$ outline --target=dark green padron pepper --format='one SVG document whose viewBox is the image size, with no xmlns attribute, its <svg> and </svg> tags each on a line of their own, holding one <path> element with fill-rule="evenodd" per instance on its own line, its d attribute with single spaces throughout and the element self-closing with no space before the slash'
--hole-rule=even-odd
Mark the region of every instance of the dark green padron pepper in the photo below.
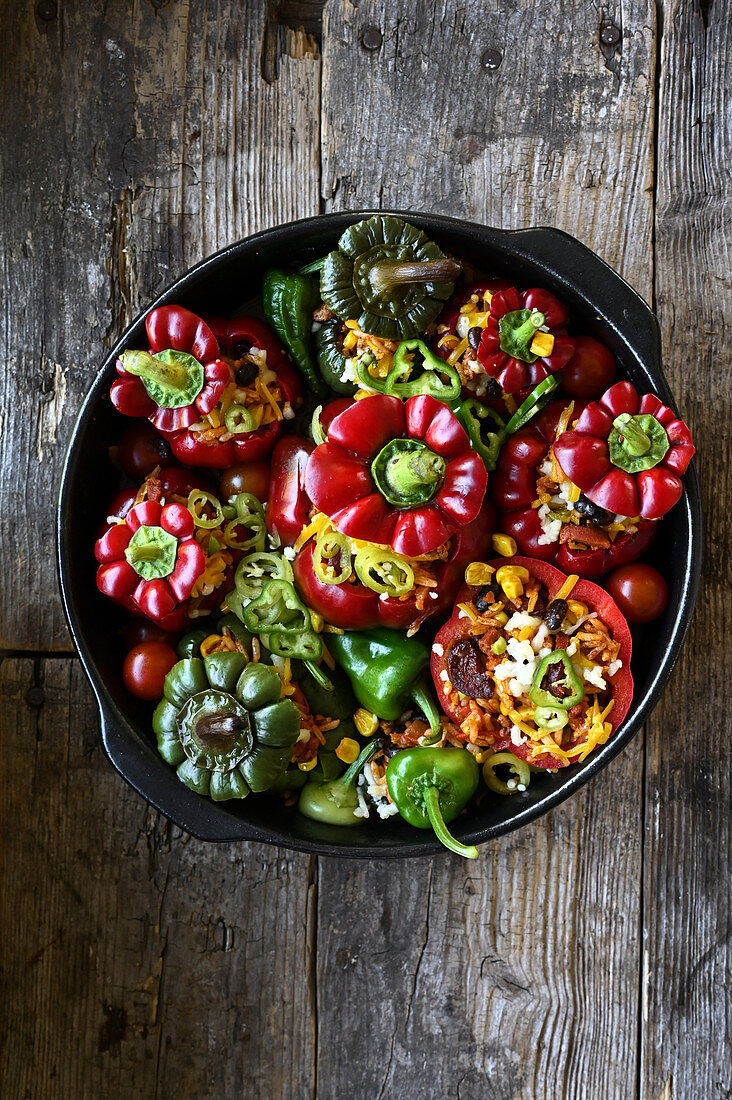
<svg viewBox="0 0 732 1100">
<path fill-rule="evenodd" d="M 377 215 L 348 227 L 340 238 L 338 248 L 326 257 L 321 271 L 320 292 L 327 306 L 342 320 L 355 320 L 362 331 L 385 339 L 400 340 L 417 336 L 434 320 L 453 291 L 453 283 L 462 270 L 460 263 L 446 257 L 436 244 L 420 230 L 393 216 Z"/>
<path fill-rule="evenodd" d="M 262 288 L 262 300 L 265 317 L 291 355 L 308 386 L 317 394 L 323 392 L 323 385 L 316 369 L 312 349 L 312 312 L 318 302 L 317 281 L 302 274 L 288 273 L 279 269 L 273 269 L 266 273 Z"/>
<path fill-rule="evenodd" d="M 472 754 L 462 748 L 412 748 L 396 753 L 390 761 L 385 772 L 388 791 L 400 814 L 411 825 L 420 829 L 433 829 L 437 837 L 446 848 L 467 858 L 478 858 L 478 850 L 473 846 L 463 845 L 452 836 L 445 826 L 460 814 L 477 789 L 479 778 L 478 764 Z"/>
<path fill-rule="evenodd" d="M 278 781 L 287 768 L 300 727 L 299 711 L 291 700 L 282 698 L 280 678 L 272 667 L 259 663 L 248 664 L 244 655 L 237 652 L 221 652 L 205 658 L 185 658 L 174 666 L 165 678 L 164 695 L 153 714 L 153 726 L 161 756 L 176 768 L 179 779 L 197 793 L 222 801 L 268 790 Z"/>
<path fill-rule="evenodd" d="M 317 356 L 318 368 L 323 379 L 329 388 L 340 394 L 353 397 L 357 389 L 356 382 L 342 381 L 342 376 L 346 369 L 347 357 L 341 349 L 339 338 L 340 321 L 331 321 L 325 323 L 315 332 L 314 339 Z"/>
</svg>

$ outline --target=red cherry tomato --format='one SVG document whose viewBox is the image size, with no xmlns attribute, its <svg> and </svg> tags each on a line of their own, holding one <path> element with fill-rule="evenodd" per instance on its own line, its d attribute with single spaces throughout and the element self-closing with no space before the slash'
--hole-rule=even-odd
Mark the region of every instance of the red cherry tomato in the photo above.
<svg viewBox="0 0 732 1100">
<path fill-rule="evenodd" d="M 253 495 L 262 502 L 266 502 L 269 488 L 270 476 L 269 462 L 263 461 L 236 464 L 223 471 L 220 482 L 221 496 L 226 501 L 236 494 L 245 492 Z"/>
<path fill-rule="evenodd" d="M 615 381 L 617 366 L 614 357 L 605 346 L 590 336 L 575 337 L 575 353 L 560 373 L 562 389 L 570 396 L 578 398 L 598 398 Z"/>
<path fill-rule="evenodd" d="M 124 629 L 123 634 L 124 643 L 128 651 L 146 642 L 160 642 L 174 648 L 177 642 L 178 635 L 164 630 L 158 625 L 149 620 L 141 618 L 131 620 Z"/>
<path fill-rule="evenodd" d="M 118 461 L 125 474 L 134 481 L 139 482 L 143 480 L 158 466 L 164 467 L 169 465 L 174 461 L 171 447 L 167 440 L 158 434 L 148 422 L 131 424 L 124 432 L 120 440 L 118 450 Z"/>
<path fill-rule="evenodd" d="M 128 691 L 137 698 L 152 701 L 162 697 L 165 677 L 179 658 L 174 649 L 164 643 L 157 641 L 148 641 L 136 646 L 127 654 L 123 666 L 123 681 Z"/>
<path fill-rule="evenodd" d="M 669 595 L 668 585 L 662 575 L 651 566 L 640 563 L 632 563 L 618 568 L 607 577 L 605 586 L 627 620 L 632 623 L 647 623 L 657 618 L 667 606 Z"/>
</svg>

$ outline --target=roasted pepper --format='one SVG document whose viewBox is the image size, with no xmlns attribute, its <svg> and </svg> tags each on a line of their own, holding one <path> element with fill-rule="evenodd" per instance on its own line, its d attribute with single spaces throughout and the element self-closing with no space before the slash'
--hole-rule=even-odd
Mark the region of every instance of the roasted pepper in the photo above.
<svg viewBox="0 0 732 1100">
<path fill-rule="evenodd" d="M 414 748 L 398 752 L 389 762 L 386 773 L 388 791 L 403 818 L 411 825 L 420 829 L 432 828 L 442 844 L 450 850 L 467 858 L 478 858 L 478 850 L 473 846 L 463 845 L 452 836 L 446 826 L 460 814 L 477 789 L 479 778 L 479 770 L 474 757 L 466 749 L 452 748 Z"/>
<path fill-rule="evenodd" d="M 419 230 L 398 218 L 387 215 L 375 215 L 348 228 L 340 238 L 337 249 L 327 256 L 321 270 L 320 291 L 326 305 L 342 320 L 356 320 L 361 331 L 388 339 L 408 339 L 423 331 L 436 316 L 452 292 L 454 280 L 461 271 L 461 264 L 444 256 L 440 249 Z"/>
<path fill-rule="evenodd" d="M 680 477 L 686 470 L 695 452 L 688 426 L 654 395 L 647 394 L 640 398 L 630 382 L 618 382 L 596 402 L 592 402 L 584 409 L 573 429 L 565 432 L 554 444 L 554 454 L 563 471 L 583 492 L 587 499 L 599 507 L 624 516 L 639 516 L 649 520 L 661 519 L 676 503 L 683 492 Z"/>
<path fill-rule="evenodd" d="M 325 388 L 316 368 L 312 351 L 312 312 L 318 301 L 317 282 L 305 275 L 285 272 L 279 269 L 267 271 L 262 288 L 262 301 L 265 317 L 290 353 L 309 389 L 314 393 L 321 396 L 325 393 Z"/>
<path fill-rule="evenodd" d="M 264 664 L 247 664 L 245 655 L 237 652 L 220 652 L 203 659 L 192 658 L 179 661 L 166 676 L 163 698 L 153 714 L 153 727 L 161 756 L 176 768 L 179 779 L 192 790 L 218 801 L 245 797 L 251 792 L 259 793 L 272 787 L 286 770 L 300 727 L 299 711 L 291 700 L 281 698 L 281 681 L 274 669 Z"/>
<path fill-rule="evenodd" d="M 441 728 L 439 716 L 429 691 L 425 688 L 423 676 L 429 662 L 429 649 L 419 637 L 406 638 L 403 634 L 383 627 L 368 631 L 348 631 L 330 636 L 328 642 L 329 649 L 335 661 L 344 669 L 350 680 L 357 700 L 361 706 L 385 720 L 396 721 L 412 700 L 427 717 L 433 735 L 439 734 Z"/>
<path fill-rule="evenodd" d="M 256 427 L 246 405 L 232 405 L 221 416 L 224 426 L 231 435 L 230 439 L 209 438 L 206 432 L 181 431 L 171 437 L 171 447 L 179 461 L 192 466 L 225 469 L 237 463 L 254 461 L 265 457 L 269 454 L 282 433 L 287 406 L 293 411 L 300 401 L 301 392 L 300 382 L 281 346 L 268 326 L 255 317 L 243 316 L 233 318 L 207 317 L 207 325 L 218 343 L 227 371 L 226 384 L 234 383 L 241 387 L 262 385 L 260 374 L 272 370 L 285 400 L 279 417 L 260 427 Z M 246 358 L 252 351 L 267 354 L 261 373 L 258 365 Z M 264 404 L 266 390 L 261 395 Z M 212 407 L 202 411 L 211 412 Z"/>
<path fill-rule="evenodd" d="M 128 350 L 117 360 L 116 367 L 120 377 L 111 387 L 110 398 L 116 409 L 125 416 L 146 416 L 158 430 L 164 433 L 175 432 L 186 428 L 215 407 L 231 377 L 229 367 L 220 357 L 219 343 L 210 327 L 199 317 L 180 306 L 164 306 L 151 311 L 146 320 L 149 350 Z"/>
<path fill-rule="evenodd" d="M 333 420 L 328 430 L 328 440 L 316 448 L 308 462 L 305 474 L 305 488 L 314 506 L 331 518 L 336 529 L 353 537 L 391 545 L 396 552 L 412 557 L 434 551 L 462 526 L 475 519 L 482 505 L 488 478 L 481 457 L 471 450 L 468 435 L 447 406 L 428 396 L 412 397 L 404 404 L 396 398 L 377 394 L 356 402 Z"/>
<path fill-rule="evenodd" d="M 500 451 L 495 474 L 489 485 L 493 500 L 499 510 L 498 525 L 501 531 L 514 538 L 521 553 L 552 562 L 565 572 L 587 577 L 599 576 L 620 565 L 634 561 L 648 549 L 656 534 L 657 524 L 641 519 L 632 525 L 636 530 L 618 532 L 612 541 L 599 521 L 608 524 L 615 520 L 615 514 L 609 515 L 579 499 L 572 507 L 583 512 L 581 526 L 570 523 L 571 512 L 567 511 L 567 522 L 557 537 L 550 539 L 541 523 L 537 486 L 541 467 L 551 456 L 551 448 L 564 437 L 557 434 L 562 416 L 566 420 L 569 403 L 563 400 L 552 403 L 529 425 L 507 439 Z M 571 415 L 580 415 L 584 405 L 577 402 Z M 565 531 L 573 537 L 565 538 Z"/>
</svg>

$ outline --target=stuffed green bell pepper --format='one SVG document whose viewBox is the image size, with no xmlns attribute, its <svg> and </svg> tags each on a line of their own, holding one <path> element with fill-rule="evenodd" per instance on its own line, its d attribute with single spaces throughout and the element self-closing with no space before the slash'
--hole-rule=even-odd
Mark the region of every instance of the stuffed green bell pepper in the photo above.
<svg viewBox="0 0 732 1100">
<path fill-rule="evenodd" d="M 282 684 L 276 671 L 270 666 L 259 663 L 247 663 L 245 655 L 237 652 L 219 652 L 205 658 L 186 658 L 176 664 L 165 678 L 164 695 L 153 714 L 153 727 L 161 756 L 176 769 L 179 779 L 198 794 L 208 795 L 216 801 L 245 797 L 251 792 L 260 793 L 273 787 L 287 768 L 300 727 L 299 711 L 291 700 L 282 698 Z"/>
</svg>

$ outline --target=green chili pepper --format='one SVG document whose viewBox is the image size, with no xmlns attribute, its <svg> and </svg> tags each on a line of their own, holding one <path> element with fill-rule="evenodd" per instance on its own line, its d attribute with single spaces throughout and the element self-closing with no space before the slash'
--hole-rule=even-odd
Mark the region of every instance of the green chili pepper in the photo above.
<svg viewBox="0 0 732 1100">
<path fill-rule="evenodd" d="M 472 448 L 479 454 L 488 472 L 495 470 L 500 449 L 507 437 L 506 426 L 502 417 L 493 409 L 474 398 L 468 398 L 455 409 L 455 415 L 464 428 L 470 440 Z M 491 421 L 496 430 L 489 430 L 488 425 Z"/>
<path fill-rule="evenodd" d="M 320 636 L 313 631 L 273 631 L 266 635 L 267 640 L 265 644 L 275 654 L 282 657 L 296 658 L 308 662 L 318 661 L 322 657 L 323 645 Z"/>
<path fill-rule="evenodd" d="M 430 658 L 430 648 L 418 637 L 406 637 L 403 633 L 385 628 L 377 628 L 369 631 L 347 631 L 329 636 L 328 646 L 333 658 L 344 670 L 348 676 L 359 704 L 385 720 L 396 721 L 412 699 L 428 719 L 433 738 L 442 736 L 439 714 L 433 700 L 422 679 Z"/>
<path fill-rule="evenodd" d="M 551 399 L 552 392 L 559 386 L 558 376 L 551 374 L 540 382 L 531 392 L 506 424 L 505 429 L 506 436 L 516 433 L 524 427 Z"/>
<path fill-rule="evenodd" d="M 195 525 L 206 530 L 214 529 L 223 523 L 225 516 L 224 510 L 219 500 L 210 493 L 199 489 L 195 489 L 190 492 L 187 502 L 187 506 L 193 517 Z M 213 515 L 209 516 L 202 509 L 207 506 L 213 509 Z"/>
<path fill-rule="evenodd" d="M 383 393 L 396 396 L 403 400 L 419 395 L 429 395 L 447 403 L 454 401 L 461 395 L 461 381 L 456 369 L 432 353 L 422 339 L 410 339 L 401 342 L 395 351 L 393 363 L 383 387 Z M 411 362 L 408 357 L 410 353 L 418 353 L 422 358 L 422 372 L 413 377 L 414 372 L 419 370 L 416 354 Z"/>
<path fill-rule="evenodd" d="M 233 505 L 227 505 L 223 510 L 223 517 L 228 519 L 223 530 L 224 540 L 229 547 L 243 551 L 263 551 L 266 540 L 266 527 L 263 504 L 252 494 L 248 493 L 238 493 L 234 499 Z M 249 538 L 243 540 L 237 531 L 241 528 L 252 533 Z"/>
<path fill-rule="evenodd" d="M 357 386 L 354 382 L 344 381 L 342 377 L 346 370 L 348 358 L 340 348 L 339 339 L 340 321 L 332 321 L 324 324 L 318 329 L 314 335 L 319 370 L 326 384 L 335 392 L 348 396 L 354 396 Z"/>
<path fill-rule="evenodd" d="M 258 634 L 273 631 L 289 633 L 310 632 L 311 622 L 309 611 L 301 600 L 290 582 L 281 580 L 272 580 L 267 583 L 259 596 L 244 608 L 243 621 L 245 626 L 254 633 Z"/>
<path fill-rule="evenodd" d="M 227 410 L 225 416 L 225 425 L 228 431 L 235 435 L 244 434 L 253 430 L 257 427 L 256 421 L 250 409 L 243 405 L 237 404 L 232 404 Z"/>
<path fill-rule="evenodd" d="M 165 678 L 164 695 L 153 714 L 153 727 L 161 756 L 176 769 L 182 782 L 198 793 L 208 795 L 216 801 L 246 797 L 251 791 L 261 792 L 272 786 L 286 769 L 300 728 L 299 711 L 291 700 L 281 698 L 281 683 L 275 669 L 261 663 L 247 664 L 245 655 L 235 652 L 215 653 L 205 659 L 187 658 L 177 663 Z"/>
<path fill-rule="evenodd" d="M 347 537 L 336 531 L 321 531 L 316 539 L 313 557 L 313 570 L 315 574 L 323 583 L 335 585 L 342 584 L 348 580 L 352 573 L 351 556 L 351 544 Z"/>
<path fill-rule="evenodd" d="M 530 785 L 531 772 L 528 764 L 510 752 L 505 751 L 493 754 L 483 763 L 483 777 L 488 787 L 496 793 L 507 796 L 517 793 L 519 783 L 526 788 Z M 512 788 L 496 775 L 495 768 L 502 765 L 508 766 L 518 781 L 516 785 Z"/>
<path fill-rule="evenodd" d="M 474 757 L 466 749 L 450 748 L 414 748 L 398 752 L 389 762 L 386 772 L 387 786 L 391 797 L 403 818 L 414 827 L 422 829 L 432 828 L 440 841 L 450 850 L 467 858 L 478 858 L 478 850 L 473 846 L 464 846 L 452 836 L 445 826 L 460 814 L 477 789 L 479 778 L 478 767 Z"/>
<path fill-rule="evenodd" d="M 359 756 L 340 779 L 324 783 L 309 782 L 303 787 L 298 803 L 298 809 L 306 817 L 328 824 L 354 826 L 363 823 L 363 818 L 355 816 L 354 812 L 359 806 L 355 783 L 361 771 L 368 762 L 381 749 L 378 741 L 372 741 L 363 748 Z"/>
<path fill-rule="evenodd" d="M 537 669 L 529 693 L 530 700 L 538 707 L 567 710 L 581 701 L 584 696 L 584 688 L 574 669 L 571 659 L 565 650 L 558 649 L 544 657 Z M 545 688 L 541 685 L 548 676 L 548 686 Z M 558 673 L 554 673 L 554 666 L 558 666 Z"/>
<path fill-rule="evenodd" d="M 317 394 L 324 394 L 325 387 L 316 369 L 311 349 L 312 312 L 318 301 L 317 283 L 312 279 L 300 274 L 289 274 L 276 268 L 265 275 L 262 288 L 262 300 L 265 317 L 288 350 L 310 388 Z"/>
<path fill-rule="evenodd" d="M 537 727 L 547 730 L 551 732 L 556 732 L 564 728 L 568 722 L 568 716 L 566 710 L 558 706 L 548 707 L 536 706 L 533 717 Z"/>
<path fill-rule="evenodd" d="M 274 579 L 292 582 L 293 578 L 292 564 L 282 554 L 272 552 L 256 551 L 243 557 L 239 563 L 235 572 L 234 580 L 237 592 L 243 601 L 253 600 L 259 596 L 268 582 Z"/>
<path fill-rule="evenodd" d="M 414 586 L 414 571 L 409 563 L 387 549 L 375 546 L 363 546 L 357 551 L 354 562 L 354 568 L 359 579 L 365 586 L 380 594 L 385 594 L 390 597 L 396 597 L 411 592 Z"/>
</svg>

